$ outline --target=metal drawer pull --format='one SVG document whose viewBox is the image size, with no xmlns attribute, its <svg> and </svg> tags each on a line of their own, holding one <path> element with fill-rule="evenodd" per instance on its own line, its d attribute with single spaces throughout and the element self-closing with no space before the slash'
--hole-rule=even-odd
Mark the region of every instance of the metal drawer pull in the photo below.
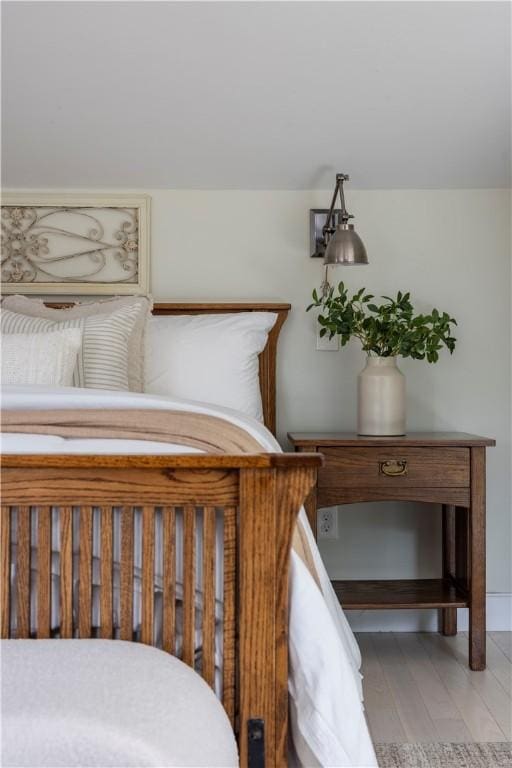
<svg viewBox="0 0 512 768">
<path fill-rule="evenodd" d="M 380 473 L 389 477 L 396 477 L 403 476 L 407 474 L 407 460 L 392 460 L 384 461 L 379 463 Z"/>
</svg>

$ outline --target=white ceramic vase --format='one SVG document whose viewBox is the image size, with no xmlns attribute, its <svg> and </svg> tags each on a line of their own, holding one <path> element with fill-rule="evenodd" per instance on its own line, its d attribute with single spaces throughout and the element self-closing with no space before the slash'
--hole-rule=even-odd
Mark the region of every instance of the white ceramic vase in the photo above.
<svg viewBox="0 0 512 768">
<path fill-rule="evenodd" d="M 368 356 L 365 367 L 358 376 L 358 433 L 362 435 L 377 436 L 392 436 L 405 434 L 406 426 L 406 392 L 405 377 L 398 367 L 396 357 L 376 357 Z"/>
</svg>

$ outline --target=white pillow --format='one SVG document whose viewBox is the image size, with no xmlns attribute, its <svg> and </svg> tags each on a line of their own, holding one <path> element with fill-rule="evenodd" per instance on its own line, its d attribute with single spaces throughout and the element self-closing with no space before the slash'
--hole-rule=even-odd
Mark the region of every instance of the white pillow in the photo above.
<svg viewBox="0 0 512 768">
<path fill-rule="evenodd" d="M 121 307 L 114 312 L 67 319 L 60 322 L 38 317 L 31 317 L 2 308 L 0 323 L 2 335 L 17 334 L 27 334 L 74 328 L 80 329 L 83 335 L 82 344 L 73 375 L 73 386 L 113 390 L 129 390 L 129 341 L 140 315 L 140 306 L 136 303 Z"/>
<path fill-rule="evenodd" d="M 2 385 L 22 385 L 35 384 L 49 386 L 71 386 L 78 353 L 81 345 L 82 331 L 78 328 L 74 328 L 44 333 L 19 333 L 4 335 L 2 339 L 1 372 Z"/>
<path fill-rule="evenodd" d="M 12 312 L 31 317 L 52 320 L 58 323 L 66 320 L 89 317 L 95 315 L 110 315 L 119 309 L 136 306 L 139 310 L 128 340 L 128 388 L 132 391 L 143 392 L 144 367 L 143 357 L 144 351 L 144 336 L 147 319 L 151 311 L 152 301 L 146 297 L 138 296 L 115 297 L 91 302 L 77 303 L 70 307 L 59 309 L 47 307 L 43 300 L 16 294 L 2 298 L 2 310 L 6 309 Z"/>
<path fill-rule="evenodd" d="M 145 376 L 145 391 L 152 394 L 181 397 L 232 408 L 261 421 L 263 416 L 259 379 L 259 364 L 258 357 L 267 343 L 268 334 L 276 322 L 277 314 L 267 312 L 246 312 L 246 313 L 169 316 L 152 317 L 148 322 Z"/>
</svg>

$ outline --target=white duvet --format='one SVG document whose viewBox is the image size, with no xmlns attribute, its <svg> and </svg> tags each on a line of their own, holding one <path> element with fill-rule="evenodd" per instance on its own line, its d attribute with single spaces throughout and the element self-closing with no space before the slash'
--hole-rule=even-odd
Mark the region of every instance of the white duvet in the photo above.
<svg viewBox="0 0 512 768">
<path fill-rule="evenodd" d="M 370 768 L 377 765 L 366 723 L 361 699 L 360 654 L 354 637 L 334 593 L 303 510 L 301 514 L 307 530 L 322 588 L 321 592 L 301 559 L 292 552 L 290 574 L 289 646 L 290 650 L 289 690 L 290 696 L 290 718 L 295 756 L 291 756 L 290 761 L 305 766 L 330 766 L 338 768 Z M 50 389 L 39 387 L 4 388 L 2 395 L 2 408 L 8 409 L 103 408 L 151 408 L 195 411 L 220 416 L 244 428 L 259 441 L 264 451 L 280 452 L 280 446 L 268 430 L 260 423 L 232 410 L 195 402 L 133 393 L 72 388 Z M 2 453 L 163 454 L 198 452 L 181 446 L 146 441 L 103 439 L 69 439 L 53 436 L 6 434 L 2 436 Z"/>
</svg>

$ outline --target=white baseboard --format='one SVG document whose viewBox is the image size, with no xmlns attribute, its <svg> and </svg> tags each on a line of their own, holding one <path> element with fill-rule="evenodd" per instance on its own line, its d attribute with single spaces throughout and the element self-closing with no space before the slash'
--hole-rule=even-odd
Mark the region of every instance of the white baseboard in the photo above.
<svg viewBox="0 0 512 768">
<path fill-rule="evenodd" d="M 419 631 L 432 632 L 437 631 L 437 610 L 369 610 L 367 611 L 347 611 L 346 616 L 353 630 L 357 632 L 414 632 Z M 512 631 L 512 593 L 487 593 L 487 631 Z M 467 632 L 468 626 L 468 609 L 458 609 L 458 630 Z"/>
</svg>

